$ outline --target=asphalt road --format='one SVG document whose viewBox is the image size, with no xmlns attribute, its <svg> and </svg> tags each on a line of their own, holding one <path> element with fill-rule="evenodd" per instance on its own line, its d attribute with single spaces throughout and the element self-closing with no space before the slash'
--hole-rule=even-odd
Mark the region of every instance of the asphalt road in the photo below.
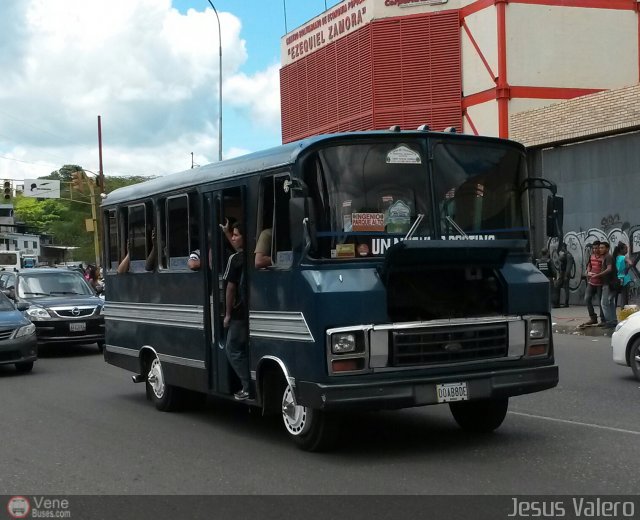
<svg viewBox="0 0 640 520">
<path fill-rule="evenodd" d="M 338 450 L 327 454 L 310 454 L 297 450 L 286 437 L 277 420 L 265 418 L 235 403 L 211 399 L 204 408 L 174 414 L 157 412 L 145 398 L 143 385 L 133 385 L 127 372 L 106 364 L 94 345 L 44 349 L 31 375 L 17 375 L 12 367 L 0 367 L 1 406 L 0 494 L 405 494 L 636 494 L 640 488 L 640 383 L 632 378 L 630 369 L 612 364 L 609 339 L 556 335 L 556 354 L 561 372 L 561 385 L 553 390 L 512 399 L 507 420 L 495 434 L 475 437 L 459 430 L 445 406 L 355 415 L 346 423 Z"/>
</svg>

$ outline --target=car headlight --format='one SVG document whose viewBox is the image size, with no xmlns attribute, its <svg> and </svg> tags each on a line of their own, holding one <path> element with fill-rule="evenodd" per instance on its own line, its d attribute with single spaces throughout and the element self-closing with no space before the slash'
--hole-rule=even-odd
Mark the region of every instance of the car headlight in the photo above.
<svg viewBox="0 0 640 520">
<path fill-rule="evenodd" d="M 616 332 L 620 330 L 624 325 L 627 321 L 628 320 L 622 320 L 624 321 L 620 321 L 616 326 L 614 332 Z"/>
<path fill-rule="evenodd" d="M 50 319 L 51 317 L 48 311 L 44 308 L 35 306 L 31 306 L 26 312 L 27 315 L 30 319 L 35 321 L 39 320 L 43 320 Z"/>
<path fill-rule="evenodd" d="M 14 338 L 17 338 L 33 334 L 36 332 L 36 328 L 34 324 L 31 323 L 27 325 L 19 328 L 16 332 Z"/>
<path fill-rule="evenodd" d="M 331 338 L 332 344 L 332 353 L 336 354 L 340 354 L 354 352 L 356 348 L 356 337 L 355 333 L 351 332 L 334 333 Z"/>
<path fill-rule="evenodd" d="M 548 320 L 533 320 L 530 322 L 529 333 L 529 339 L 536 340 L 542 339 L 546 338 L 548 334 L 547 330 L 548 324 Z"/>
</svg>

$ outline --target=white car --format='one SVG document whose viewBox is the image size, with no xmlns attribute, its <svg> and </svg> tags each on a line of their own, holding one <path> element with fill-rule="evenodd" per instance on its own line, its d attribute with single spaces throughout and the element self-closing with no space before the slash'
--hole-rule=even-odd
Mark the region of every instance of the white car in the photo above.
<svg viewBox="0 0 640 520">
<path fill-rule="evenodd" d="M 613 359 L 615 363 L 625 366 L 630 366 L 636 379 L 640 380 L 640 311 L 630 315 L 626 320 L 620 322 L 617 326 L 612 336 L 612 341 Z"/>
</svg>

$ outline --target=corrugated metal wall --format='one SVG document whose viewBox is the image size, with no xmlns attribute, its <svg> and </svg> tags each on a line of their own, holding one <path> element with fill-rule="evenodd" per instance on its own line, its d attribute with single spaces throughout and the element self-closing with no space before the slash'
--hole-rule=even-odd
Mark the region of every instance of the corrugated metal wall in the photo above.
<svg viewBox="0 0 640 520">
<path fill-rule="evenodd" d="M 557 184 L 558 194 L 564 197 L 564 241 L 574 257 L 576 265 L 570 281 L 573 303 L 581 302 L 584 294 L 585 284 L 582 275 L 594 240 L 607 240 L 612 248 L 621 241 L 628 244 L 638 270 L 640 270 L 640 132 L 619 135 L 550 148 L 529 150 L 529 169 L 535 174 L 548 179 Z M 540 211 L 535 211 L 537 228 L 534 234 L 534 251 L 537 255 L 542 247 L 549 247 L 554 257 L 558 241 L 548 239 L 544 234 L 544 221 L 546 192 L 539 205 Z M 639 296 L 636 288 L 633 297 L 635 302 Z"/>
<path fill-rule="evenodd" d="M 458 11 L 447 11 L 375 21 L 302 59 L 280 69 L 283 142 L 289 142 L 311 135 L 340 131 L 382 129 L 398 124 L 404 129 L 414 129 L 424 122 L 437 131 L 449 126 L 462 127 L 461 96 L 461 50 L 459 16 Z"/>
</svg>

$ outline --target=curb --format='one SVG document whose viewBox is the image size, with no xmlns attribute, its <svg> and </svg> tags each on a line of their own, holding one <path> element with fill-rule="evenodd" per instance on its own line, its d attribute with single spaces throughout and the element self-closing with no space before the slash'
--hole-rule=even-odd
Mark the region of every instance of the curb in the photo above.
<svg viewBox="0 0 640 520">
<path fill-rule="evenodd" d="M 614 330 L 615 329 L 593 326 L 581 328 L 574 324 L 563 324 L 552 322 L 552 328 L 554 333 L 559 334 L 577 335 L 595 337 L 611 337 Z"/>
</svg>

